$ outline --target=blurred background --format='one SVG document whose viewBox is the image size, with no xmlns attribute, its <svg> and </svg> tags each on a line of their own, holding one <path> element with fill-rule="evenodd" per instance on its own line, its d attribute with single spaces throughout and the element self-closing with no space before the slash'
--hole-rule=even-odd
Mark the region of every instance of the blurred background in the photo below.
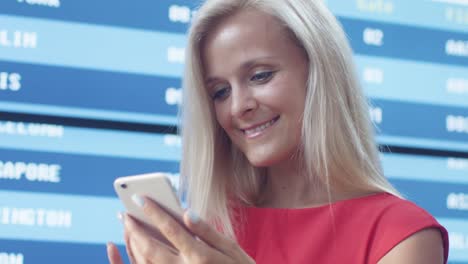
<svg viewBox="0 0 468 264">
<path fill-rule="evenodd" d="M 115 177 L 157 171 L 171 172 L 174 185 L 178 180 L 178 162 L 180 158 L 180 139 L 176 134 L 177 107 L 181 102 L 181 77 L 184 61 L 185 33 L 198 4 L 198 0 L 131 1 L 127 0 L 76 1 L 64 0 L 0 0 L 0 264 L 71 263 L 106 263 L 105 243 L 111 240 L 123 246 L 122 228 L 115 214 L 123 209 L 112 188 Z M 343 25 L 352 45 L 360 79 L 372 105 L 370 113 L 378 129 L 378 137 L 385 174 L 405 196 L 433 214 L 450 232 L 450 263 L 468 263 L 468 1 L 464 0 L 327 0 L 327 4 Z"/>
</svg>

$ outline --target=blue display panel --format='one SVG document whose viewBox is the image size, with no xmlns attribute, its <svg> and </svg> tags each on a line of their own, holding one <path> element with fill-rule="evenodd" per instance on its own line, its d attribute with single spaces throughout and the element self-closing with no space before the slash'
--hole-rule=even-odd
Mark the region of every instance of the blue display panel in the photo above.
<svg viewBox="0 0 468 264">
<path fill-rule="evenodd" d="M 376 99 L 372 101 L 373 107 L 371 111 L 373 119 L 379 130 L 379 142 L 388 145 L 395 145 L 415 147 L 421 147 L 468 152 L 468 108 L 443 106 L 396 101 Z"/>
<path fill-rule="evenodd" d="M 0 209 L 0 219 L 1 239 L 10 239 L 44 241 L 83 243 L 99 243 L 104 244 L 108 241 L 115 241 L 123 244 L 123 233 L 120 221 L 116 217 L 117 212 L 122 211 L 123 207 L 119 201 L 114 198 L 52 194 L 21 192 L 1 191 L 2 205 Z"/>
<path fill-rule="evenodd" d="M 111 26 L 184 33 L 186 32 L 187 26 L 194 14 L 195 9 L 200 1 L 186 0 L 158 1 L 142 1 L 137 4 L 131 1 L 124 0 L 104 1 L 82 0 L 78 2 L 74 1 L 62 1 L 58 0 L 40 1 L 12 1 L 2 1 L 0 4 L 0 9 L 3 13 L 18 16 L 23 16 L 48 19 L 53 20 L 77 22 L 87 24 L 106 25 Z"/>
<path fill-rule="evenodd" d="M 149 159 L 153 159 L 169 161 L 177 161 L 180 157 L 180 137 L 173 135 L 158 135 L 153 133 L 120 131 L 74 127 L 42 123 L 16 122 L 17 121 L 0 120 L 0 148 L 5 148 L 23 150 L 42 151 L 69 154 L 80 154 L 104 156 Z"/>
<path fill-rule="evenodd" d="M 101 244 L 88 244 L 70 243 L 26 241 L 16 240 L 0 240 L 0 248 L 2 249 L 0 253 L 0 263 L 10 264 L 33 263 L 68 263 L 72 264 L 91 263 L 108 263 L 105 246 Z M 120 251 L 125 253 L 125 248 L 121 246 Z M 52 251 L 54 255 L 50 255 Z"/>
<path fill-rule="evenodd" d="M 434 63 L 440 63 L 457 65 L 462 66 L 468 66 L 468 33 L 430 29 L 404 25 L 391 24 L 379 22 L 364 21 L 356 19 L 342 18 L 341 22 L 351 41 L 351 45 L 357 54 L 388 57 Z"/>
<path fill-rule="evenodd" d="M 177 186 L 181 151 L 180 138 L 174 135 L 143 131 L 133 124 L 164 127 L 175 125 L 177 121 L 177 108 L 182 102 L 181 85 L 186 39 L 185 33 L 200 1 L 195 0 L 145 1 L 114 0 L 110 1 L 6 0 L 0 3 L 0 263 L 106 263 L 105 244 L 109 240 L 118 243 L 123 253 L 122 227 L 114 215 L 123 209 L 112 188 L 112 182 L 118 176 L 157 171 L 169 172 L 173 183 Z M 343 25 L 355 54 L 358 76 L 372 105 L 370 112 L 377 129 L 379 144 L 405 149 L 405 153 L 385 153 L 381 156 L 386 175 L 405 196 L 431 212 L 450 232 L 450 263 L 468 263 L 468 5 L 466 1 L 444 0 L 356 0 L 352 1 L 326 0 L 327 4 Z M 35 123 L 3 117 L 2 113 L 35 116 Z M 48 117 L 74 119 L 73 124 L 50 123 Z M 121 125 L 85 127 L 90 124 L 115 122 Z M 421 149 L 427 154 L 437 150 L 438 155 L 413 155 Z"/>
<path fill-rule="evenodd" d="M 183 49 L 185 45 L 185 36 L 180 34 L 156 31 L 139 30 L 106 26 L 74 23 L 5 15 L 0 15 L 0 22 L 2 26 L 0 41 L 0 59 L 10 61 L 78 68 L 147 74 L 153 75 L 180 76 L 183 68 Z M 152 56 L 147 56 L 150 51 Z"/>
<path fill-rule="evenodd" d="M 399 24 L 454 31 L 468 32 L 468 9 L 465 2 L 454 0 L 416 0 L 412 1 L 402 0 L 357 0 L 353 1 L 325 0 L 328 6 L 335 15 L 340 16 L 368 21 L 373 21 L 386 22 L 394 24 Z"/>
<path fill-rule="evenodd" d="M 7 158 L 0 160 L 0 184 L 3 189 L 33 192 L 42 192 L 66 194 L 88 195 L 99 196 L 114 196 L 115 194 L 111 184 L 117 175 L 122 175 L 120 176 L 146 173 L 150 171 L 163 171 L 175 174 L 178 172 L 178 161 L 170 161 L 138 158 L 136 157 L 121 157 L 86 154 L 77 154 L 40 151 L 31 151 L 8 149 L 0 149 L 0 157 Z"/>
<path fill-rule="evenodd" d="M 359 76 L 364 86 L 366 94 L 371 98 L 427 104 L 468 108 L 468 72 L 466 67 L 444 65 L 440 64 L 426 63 L 421 63 L 414 61 L 384 58 L 362 55 L 356 55 L 355 58 Z"/>
<path fill-rule="evenodd" d="M 0 81 L 4 87 L 0 97 L 0 111 L 29 112 L 48 115 L 71 117 L 103 119 L 119 121 L 166 124 L 176 124 L 177 107 L 181 102 L 180 78 L 165 77 L 150 75 L 112 72 L 60 67 L 0 61 Z"/>
</svg>

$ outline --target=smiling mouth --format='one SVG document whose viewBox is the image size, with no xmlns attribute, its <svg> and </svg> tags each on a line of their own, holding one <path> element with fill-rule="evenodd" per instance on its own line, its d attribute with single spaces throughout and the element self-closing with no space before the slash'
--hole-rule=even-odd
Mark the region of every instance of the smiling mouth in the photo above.
<svg viewBox="0 0 468 264">
<path fill-rule="evenodd" d="M 263 124 L 250 129 L 242 130 L 243 133 L 249 138 L 255 137 L 259 135 L 268 128 L 272 126 L 275 122 L 276 123 L 280 116 L 278 116 Z"/>
</svg>

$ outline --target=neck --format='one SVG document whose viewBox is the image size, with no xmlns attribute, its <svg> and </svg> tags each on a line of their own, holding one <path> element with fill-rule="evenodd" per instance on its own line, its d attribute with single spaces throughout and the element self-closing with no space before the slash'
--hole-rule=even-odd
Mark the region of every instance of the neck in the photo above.
<svg viewBox="0 0 468 264">
<path fill-rule="evenodd" d="M 259 205 L 262 207 L 287 208 L 295 208 L 308 207 L 315 204 L 320 204 L 329 201 L 327 189 L 325 185 L 320 181 L 318 177 L 310 177 L 306 170 L 297 157 L 293 157 L 286 161 L 267 168 L 267 177 L 265 186 L 262 193 Z"/>
<path fill-rule="evenodd" d="M 365 191 L 346 188 L 341 188 L 334 186 L 328 189 L 325 183 L 318 176 L 309 174 L 302 164 L 296 159 L 293 158 L 285 162 L 267 168 L 267 175 L 266 184 L 264 188 L 258 205 L 261 207 L 284 208 L 301 208 L 321 206 L 335 201 L 349 199 L 369 195 L 376 192 Z"/>
</svg>

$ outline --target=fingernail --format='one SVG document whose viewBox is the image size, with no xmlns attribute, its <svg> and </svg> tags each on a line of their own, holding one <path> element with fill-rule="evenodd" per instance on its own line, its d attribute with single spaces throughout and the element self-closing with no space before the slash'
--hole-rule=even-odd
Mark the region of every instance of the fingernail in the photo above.
<svg viewBox="0 0 468 264">
<path fill-rule="evenodd" d="M 187 213 L 187 215 L 191 223 L 196 224 L 200 221 L 200 219 L 198 215 L 199 214 L 197 214 L 191 210 L 188 210 Z"/>
<path fill-rule="evenodd" d="M 117 215 L 117 219 L 118 217 L 119 221 L 123 223 L 124 221 L 124 216 L 122 212 L 118 212 Z"/>
<path fill-rule="evenodd" d="M 136 194 L 134 194 L 133 196 L 132 194 L 132 199 L 135 204 L 140 207 L 143 207 L 145 202 L 143 198 Z"/>
</svg>

